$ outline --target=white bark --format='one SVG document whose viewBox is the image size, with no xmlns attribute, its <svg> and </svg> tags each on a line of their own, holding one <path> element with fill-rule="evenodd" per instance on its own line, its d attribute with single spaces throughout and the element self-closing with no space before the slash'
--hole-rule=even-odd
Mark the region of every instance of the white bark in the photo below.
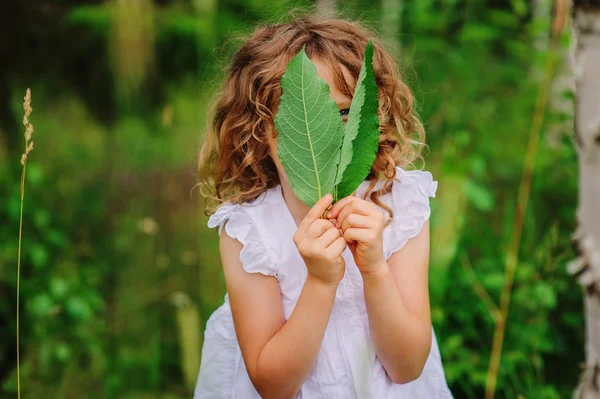
<svg viewBox="0 0 600 399">
<path fill-rule="evenodd" d="M 186 387 L 191 393 L 194 389 L 198 372 L 200 365 L 200 356 L 202 348 L 203 336 L 202 324 L 199 317 L 199 311 L 197 307 L 190 299 L 188 295 L 182 292 L 177 292 L 171 295 L 171 303 L 176 307 L 176 319 L 179 332 L 180 356 L 181 357 L 180 364 L 184 377 Z"/>
<path fill-rule="evenodd" d="M 138 94 L 143 84 L 153 67 L 154 59 L 155 29 L 153 23 L 154 4 L 151 0 L 118 0 L 113 2 L 111 31 L 110 42 L 112 66 L 118 93 L 126 98 Z"/>
<path fill-rule="evenodd" d="M 533 0 L 532 7 L 532 15 L 534 31 L 533 46 L 536 53 L 544 52 L 549 47 L 550 39 L 550 27 L 552 20 L 553 0 Z"/>
<path fill-rule="evenodd" d="M 585 292 L 586 342 L 586 365 L 579 384 L 573 397 L 584 399 L 600 398 L 600 1 L 595 0 L 574 1 L 574 13 L 573 26 L 576 86 L 576 143 L 579 160 L 580 183 L 579 204 L 577 215 L 577 229 L 575 240 L 578 256 L 569 266 L 570 271 L 576 275 Z"/>
<path fill-rule="evenodd" d="M 396 58 L 400 53 L 401 43 L 399 39 L 399 35 L 402 27 L 403 0 L 382 0 L 381 5 L 382 10 L 381 19 L 381 33 L 384 39 L 391 49 L 392 55 Z"/>
<path fill-rule="evenodd" d="M 321 17 L 335 17 L 336 13 L 336 1 L 338 0 L 318 0 L 317 3 L 317 7 L 316 14 Z"/>
</svg>

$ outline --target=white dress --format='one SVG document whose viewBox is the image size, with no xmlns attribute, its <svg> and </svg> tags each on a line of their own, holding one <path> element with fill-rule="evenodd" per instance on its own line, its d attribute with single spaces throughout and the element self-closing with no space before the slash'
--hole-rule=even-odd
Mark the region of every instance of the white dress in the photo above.
<svg viewBox="0 0 600 399">
<path fill-rule="evenodd" d="M 452 398 L 446 382 L 438 346 L 434 334 L 429 356 L 421 376 L 408 384 L 395 384 L 390 380 L 375 353 L 369 333 L 368 317 L 364 298 L 362 278 L 348 247 L 343 254 L 346 264 L 345 274 L 339 285 L 331 314 L 314 368 L 295 398 L 310 399 L 364 399 L 417 398 L 421 399 Z M 242 205 L 224 204 L 209 218 L 208 227 L 219 227 L 219 235 L 224 225 L 228 235 L 239 240 L 244 246 L 239 256 L 246 271 L 275 277 L 279 283 L 285 318 L 289 318 L 300 295 L 307 273 L 306 267 L 293 242 L 293 236 L 297 227 L 284 201 L 280 185 L 268 190 L 252 202 Z M 249 378 L 236 337 L 228 296 L 225 294 L 225 303 L 211 315 L 207 323 L 200 370 L 194 399 L 256 399 L 260 398 Z M 429 197 L 434 197 L 437 185 L 429 172 L 406 171 L 398 167 L 391 193 L 380 197 L 394 212 L 394 217 L 383 233 L 383 246 L 386 259 L 403 247 L 408 240 L 418 234 L 430 214 Z M 369 185 L 365 181 L 356 192 L 360 197 Z"/>
</svg>

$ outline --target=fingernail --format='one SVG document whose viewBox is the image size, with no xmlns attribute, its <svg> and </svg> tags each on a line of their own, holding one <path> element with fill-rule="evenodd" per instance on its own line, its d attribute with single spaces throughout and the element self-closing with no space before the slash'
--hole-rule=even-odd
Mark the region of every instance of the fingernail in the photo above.
<svg viewBox="0 0 600 399">
<path fill-rule="evenodd" d="M 332 216 L 332 212 L 328 212 L 327 215 L 328 218 L 331 218 Z"/>
</svg>

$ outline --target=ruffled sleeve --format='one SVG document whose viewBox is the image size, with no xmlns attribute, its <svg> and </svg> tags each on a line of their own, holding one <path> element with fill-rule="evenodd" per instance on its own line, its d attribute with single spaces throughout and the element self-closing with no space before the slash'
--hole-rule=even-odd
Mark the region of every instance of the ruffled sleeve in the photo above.
<svg viewBox="0 0 600 399">
<path fill-rule="evenodd" d="M 429 203 L 429 197 L 434 198 L 437 188 L 437 181 L 434 181 L 431 173 L 417 170 L 409 171 L 404 171 L 401 167 L 396 167 L 396 178 L 394 181 L 391 194 L 391 207 L 393 211 L 393 219 L 386 228 L 387 238 L 384 244 L 384 254 L 387 260 L 393 253 L 398 251 L 406 244 L 408 240 L 416 236 L 421 230 L 426 221 L 430 218 L 431 211 Z"/>
<path fill-rule="evenodd" d="M 278 277 L 277 269 L 273 260 L 273 254 L 267 243 L 263 238 L 249 214 L 244 210 L 242 206 L 235 204 L 226 203 L 221 206 L 217 210 L 208 220 L 208 227 L 213 228 L 218 227 L 218 232 L 220 236 L 224 228 L 229 236 L 239 241 L 243 246 L 240 255 L 240 260 L 243 266 L 244 270 L 250 273 L 260 273 L 264 275 Z"/>
</svg>

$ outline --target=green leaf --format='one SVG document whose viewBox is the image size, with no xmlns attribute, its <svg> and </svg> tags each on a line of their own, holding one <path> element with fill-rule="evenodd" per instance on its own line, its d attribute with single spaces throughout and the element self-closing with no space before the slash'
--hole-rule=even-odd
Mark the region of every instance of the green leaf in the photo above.
<svg viewBox="0 0 600 399">
<path fill-rule="evenodd" d="M 336 104 L 330 96 L 330 89 L 326 82 L 319 77 L 315 68 L 303 49 L 289 63 L 281 81 L 282 93 L 278 110 L 275 120 L 275 126 L 278 132 L 278 156 L 284 167 L 295 195 L 307 205 L 311 207 L 323 196 L 333 192 L 344 132 L 344 127 Z"/>
<path fill-rule="evenodd" d="M 69 289 L 69 285 L 68 281 L 62 278 L 58 277 L 51 277 L 49 284 L 49 290 L 52 295 L 55 299 L 61 299 L 65 298 L 66 294 L 67 294 Z"/>
<path fill-rule="evenodd" d="M 66 304 L 66 310 L 68 314 L 74 318 L 82 321 L 86 321 L 92 316 L 93 312 L 88 303 L 83 300 L 82 298 L 78 297 L 71 297 Z"/>
<path fill-rule="evenodd" d="M 486 187 L 477 183 L 472 180 L 468 180 L 466 187 L 466 195 L 468 199 L 475 208 L 482 211 L 488 212 L 493 209 L 494 202 L 494 198 L 492 192 Z"/>
<path fill-rule="evenodd" d="M 34 315 L 42 317 L 48 315 L 52 309 L 54 303 L 51 297 L 47 293 L 43 293 L 37 295 L 31 299 L 29 304 L 31 311 Z"/>
<path fill-rule="evenodd" d="M 358 79 L 349 114 L 344 139 L 342 146 L 340 162 L 336 179 L 335 201 L 352 194 L 366 178 L 375 160 L 379 144 L 378 91 L 373 68 L 373 46 L 370 40 L 365 49 L 363 65 Z"/>
</svg>

